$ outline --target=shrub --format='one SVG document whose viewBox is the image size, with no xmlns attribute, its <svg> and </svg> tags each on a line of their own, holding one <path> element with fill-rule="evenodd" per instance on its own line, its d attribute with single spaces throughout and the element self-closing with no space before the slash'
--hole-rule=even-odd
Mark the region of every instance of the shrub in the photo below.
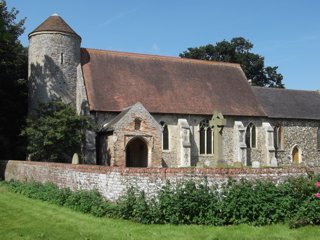
<svg viewBox="0 0 320 240">
<path fill-rule="evenodd" d="M 96 190 L 88 191 L 78 191 L 72 192 L 70 189 L 66 188 L 59 189 L 57 186 L 51 183 L 46 183 L 44 184 L 36 182 L 23 183 L 15 181 L 11 181 L 7 183 L 7 185 L 11 191 L 22 194 L 30 198 L 38 199 L 43 201 L 47 201 L 61 206 L 65 206 L 80 212 L 93 214 L 94 216 L 101 217 L 106 215 L 109 216 L 117 216 L 117 206 L 111 203 L 106 201 Z"/>
<path fill-rule="evenodd" d="M 66 200 L 65 205 L 66 206 L 77 211 L 79 211 L 85 213 L 91 213 L 95 215 L 100 216 L 105 215 L 104 202 L 104 200 L 99 193 L 95 190 L 88 191 L 80 190 L 81 191 L 76 191 L 71 194 Z"/>
<path fill-rule="evenodd" d="M 219 225 L 244 224 L 262 225 L 288 222 L 290 227 L 298 227 L 310 224 L 315 225 L 320 225 L 320 200 L 313 195 L 317 192 L 314 179 L 300 178 L 289 179 L 277 185 L 269 181 L 261 181 L 251 182 L 243 179 L 239 181 L 230 180 L 218 190 L 215 186 L 209 187 L 206 181 L 197 184 L 191 180 L 173 187 L 169 182 L 157 193 L 157 198 L 148 199 L 144 192 L 131 187 L 123 197 L 115 204 L 108 202 L 96 191 L 80 191 L 72 192 L 68 189 L 61 189 L 50 183 L 43 184 L 34 182 L 30 183 L 24 183 L 12 182 L 8 183 L 9 188 L 28 197 L 35 198 L 65 206 L 84 213 L 90 213 L 97 217 L 106 216 L 127 219 L 146 224 L 155 223 L 188 224 Z"/>
<path fill-rule="evenodd" d="M 320 225 L 320 203 L 319 199 L 318 199 L 313 196 L 311 196 L 306 199 L 301 205 L 298 209 L 292 220 L 289 221 L 289 225 L 291 228 L 295 228 L 300 227 L 307 225 Z"/>
<path fill-rule="evenodd" d="M 210 189 L 207 185 L 206 181 L 200 184 L 196 184 L 192 181 L 188 181 L 188 182 L 181 184 L 176 187 L 171 186 L 169 182 L 165 187 L 163 187 L 159 193 L 158 200 L 158 211 L 160 215 L 159 217 L 166 223 L 179 224 L 209 224 L 220 225 L 219 217 L 217 216 L 220 211 L 220 207 L 219 202 L 218 195 L 215 189 Z M 210 218 L 208 218 L 208 213 L 210 213 Z"/>
</svg>

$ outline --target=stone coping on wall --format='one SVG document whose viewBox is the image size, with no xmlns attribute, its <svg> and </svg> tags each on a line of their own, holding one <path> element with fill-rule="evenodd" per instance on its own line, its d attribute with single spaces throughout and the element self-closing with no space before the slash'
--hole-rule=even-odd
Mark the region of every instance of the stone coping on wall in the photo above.
<svg viewBox="0 0 320 240">
<path fill-rule="evenodd" d="M 320 171 L 320 167 L 278 167 L 256 168 L 188 168 L 135 168 L 115 167 L 103 166 L 99 165 L 71 164 L 62 163 L 44 162 L 27 161 L 15 160 L 0 160 L 0 168 L 2 168 L 8 164 L 10 165 L 12 164 L 41 166 L 53 169 L 65 169 L 83 172 L 103 174 L 114 173 L 119 173 L 122 175 L 158 175 L 164 176 L 181 175 L 217 175 L 215 174 L 230 176 L 246 174 L 252 175 L 285 174 L 304 173 L 308 174 L 317 173 Z"/>
</svg>

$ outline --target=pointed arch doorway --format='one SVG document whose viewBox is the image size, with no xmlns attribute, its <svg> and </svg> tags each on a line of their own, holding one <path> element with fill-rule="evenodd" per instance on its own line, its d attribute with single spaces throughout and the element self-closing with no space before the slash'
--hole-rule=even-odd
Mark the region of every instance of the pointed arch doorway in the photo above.
<svg viewBox="0 0 320 240">
<path fill-rule="evenodd" d="M 142 138 L 136 137 L 129 141 L 126 147 L 126 167 L 148 167 L 148 147 L 146 143 Z"/>
<path fill-rule="evenodd" d="M 300 151 L 298 147 L 297 146 L 294 146 L 293 150 L 292 148 L 292 162 L 295 164 L 299 164 L 301 160 L 300 159 Z"/>
</svg>

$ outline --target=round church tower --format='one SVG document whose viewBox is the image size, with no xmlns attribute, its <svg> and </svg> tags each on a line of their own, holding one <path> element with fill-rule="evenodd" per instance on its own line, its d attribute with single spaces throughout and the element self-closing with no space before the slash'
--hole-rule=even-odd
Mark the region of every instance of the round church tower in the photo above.
<svg viewBox="0 0 320 240">
<path fill-rule="evenodd" d="M 32 114 L 40 102 L 47 102 L 57 98 L 59 98 L 66 103 L 71 103 L 74 107 L 76 103 L 77 66 L 80 64 L 80 48 L 81 38 L 61 17 L 56 14 L 53 14 L 29 34 L 28 65 L 29 91 L 29 114 Z"/>
</svg>

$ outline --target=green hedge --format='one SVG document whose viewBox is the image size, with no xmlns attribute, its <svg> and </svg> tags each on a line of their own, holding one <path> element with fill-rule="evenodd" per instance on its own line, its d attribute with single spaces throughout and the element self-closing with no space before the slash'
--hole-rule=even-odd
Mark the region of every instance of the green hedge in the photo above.
<svg viewBox="0 0 320 240">
<path fill-rule="evenodd" d="M 29 197 L 68 207 L 80 212 L 92 214 L 99 217 L 106 216 L 127 219 L 146 224 L 157 223 L 214 225 L 219 226 L 237 224 L 265 225 L 279 223 L 288 223 L 291 228 L 307 225 L 320 225 L 320 200 L 313 196 L 317 191 L 315 184 L 316 180 L 312 179 L 299 177 L 290 179 L 277 185 L 269 181 L 261 181 L 251 182 L 243 179 L 237 182 L 232 180 L 220 188 L 213 186 L 209 187 L 205 179 L 200 185 L 190 181 L 174 186 L 168 182 L 157 194 L 157 198 L 147 198 L 144 192 L 140 192 L 134 188 L 130 188 L 127 193 L 115 203 L 108 202 L 96 191 L 77 191 L 73 192 L 68 189 L 61 189 L 50 183 L 43 184 L 34 182 L 30 183 L 10 182 L 6 183 L 12 191 L 23 194 Z"/>
</svg>

